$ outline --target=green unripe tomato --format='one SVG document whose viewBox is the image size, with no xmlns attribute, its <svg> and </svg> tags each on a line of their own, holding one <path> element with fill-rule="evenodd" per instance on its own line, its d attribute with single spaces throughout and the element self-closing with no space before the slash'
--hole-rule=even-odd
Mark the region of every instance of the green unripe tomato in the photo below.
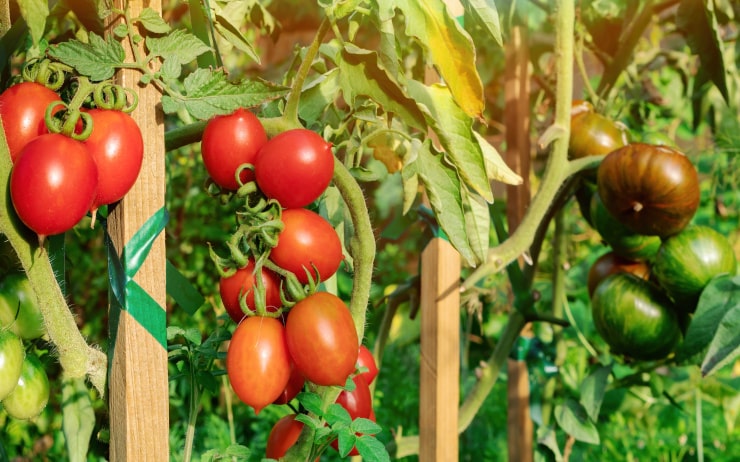
<svg viewBox="0 0 740 462">
<path fill-rule="evenodd" d="M 23 339 L 30 340 L 38 338 L 44 335 L 45 329 L 43 317 L 30 284 L 24 273 L 12 273 L 5 276 L 0 282 L 0 328 L 10 325 L 10 330 Z"/>
<path fill-rule="evenodd" d="M 21 373 L 25 353 L 21 339 L 9 330 L 0 330 L 0 401 L 4 399 L 15 388 Z"/>
<path fill-rule="evenodd" d="M 20 376 L 14 389 L 2 402 L 5 411 L 13 418 L 23 420 L 31 419 L 39 415 L 47 405 L 50 393 L 50 389 L 48 377 L 42 363 L 35 355 L 27 354 L 23 362 Z"/>
</svg>

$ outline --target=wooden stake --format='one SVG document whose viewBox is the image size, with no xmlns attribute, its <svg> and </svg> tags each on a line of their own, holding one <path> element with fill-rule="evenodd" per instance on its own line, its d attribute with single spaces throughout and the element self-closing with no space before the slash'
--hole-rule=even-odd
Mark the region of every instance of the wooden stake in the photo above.
<svg viewBox="0 0 740 462">
<path fill-rule="evenodd" d="M 167 350 L 125 310 L 120 315 L 110 370 L 109 397 L 111 427 L 110 458 L 111 462 L 130 461 L 169 461 L 169 410 Z M 164 128 L 160 93 L 152 86 L 138 87 L 140 72 L 131 70 L 121 70 L 116 77 L 117 83 L 136 90 L 139 97 L 137 107 L 132 115 L 141 129 L 144 140 L 144 161 L 137 183 L 122 201 L 113 208 L 108 221 L 110 234 L 119 255 L 123 247 L 140 227 L 165 204 L 165 165 Z M 133 279 L 163 308 L 166 301 L 166 263 L 164 238 L 161 234 L 156 240 L 148 257 Z M 145 6 L 161 12 L 161 0 L 115 0 L 115 8 L 124 9 L 128 2 L 132 17 L 138 16 Z M 132 55 L 127 41 L 124 45 L 129 61 Z"/>
<path fill-rule="evenodd" d="M 506 98 L 505 124 L 507 128 L 506 136 L 507 144 L 506 163 L 524 179 L 523 185 L 507 186 L 507 219 L 510 233 L 512 234 L 521 221 L 530 202 L 531 197 L 529 177 L 531 165 L 530 151 L 531 147 L 529 128 L 530 124 L 529 101 L 529 60 L 525 29 L 517 26 L 512 29 L 511 39 L 506 48 L 507 75 L 505 88 Z M 507 413 L 509 461 L 516 462 L 528 462 L 533 460 L 533 426 L 530 414 L 529 399 L 530 395 L 528 371 L 526 362 L 518 360 L 509 360 L 507 365 L 508 377 L 507 387 L 508 409 Z M 525 327 L 521 335 L 531 335 L 531 327 Z M 520 258 L 520 264 L 525 264 Z"/>
<path fill-rule="evenodd" d="M 421 296 L 421 354 L 420 377 L 420 441 L 419 460 L 423 462 L 432 461 L 446 462 L 458 460 L 458 417 L 459 395 L 460 339 L 460 256 L 450 243 L 440 238 L 434 238 L 422 253 Z"/>
</svg>

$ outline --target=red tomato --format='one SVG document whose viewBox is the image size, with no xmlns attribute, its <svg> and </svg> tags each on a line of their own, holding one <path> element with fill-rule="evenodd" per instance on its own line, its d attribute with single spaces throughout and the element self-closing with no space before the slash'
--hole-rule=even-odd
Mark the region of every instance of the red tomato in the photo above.
<svg viewBox="0 0 740 462">
<path fill-rule="evenodd" d="M 372 407 L 372 397 L 369 385 L 364 376 L 358 374 L 352 378 L 356 388 L 351 392 L 343 390 L 335 401 L 347 410 L 352 420 L 359 418 L 370 418 Z"/>
<path fill-rule="evenodd" d="M 258 118 L 248 110 L 241 108 L 228 115 L 217 116 L 208 121 L 203 133 L 201 144 L 201 155 L 206 169 L 215 183 L 227 190 L 236 190 L 240 187 L 236 179 L 236 171 L 239 166 L 246 163 L 254 164 L 258 151 L 268 140 L 265 130 Z M 242 170 L 239 177 L 242 184 L 254 180 L 254 173 L 248 170 Z"/>
<path fill-rule="evenodd" d="M 349 375 L 354 371 L 358 355 L 359 341 L 352 317 L 345 303 L 338 297 L 327 292 L 317 292 L 294 304 L 288 315 L 286 325 L 286 333 L 288 348 L 295 365 L 309 381 L 319 385 L 329 385 L 344 386 Z"/>
<path fill-rule="evenodd" d="M 220 295 L 225 308 L 234 322 L 239 323 L 245 315 L 240 305 L 240 299 L 245 296 L 245 304 L 252 310 L 256 309 L 254 291 L 256 286 L 255 269 L 255 263 L 251 258 L 246 266 L 239 269 L 232 275 L 221 279 L 219 286 Z M 263 267 L 261 271 L 262 281 L 265 291 L 265 299 L 267 311 L 275 312 L 282 304 L 280 293 L 280 276 L 269 269 Z"/>
<path fill-rule="evenodd" d="M 42 134 L 47 133 L 44 119 L 47 108 L 51 103 L 61 101 L 58 94 L 42 85 L 34 82 L 24 82 L 12 86 L 0 94 L 0 117 L 2 121 L 11 158 L 14 163 L 22 149 L 28 142 Z"/>
<path fill-rule="evenodd" d="M 252 316 L 242 320 L 235 330 L 227 351 L 226 368 L 231 386 L 241 401 L 253 408 L 257 414 L 266 406 L 276 400 L 287 384 L 291 373 L 290 359 L 286 345 L 285 329 L 280 319 Z"/>
<path fill-rule="evenodd" d="M 279 459 L 284 456 L 287 451 L 293 446 L 298 439 L 303 427 L 303 423 L 295 419 L 296 414 L 288 414 L 277 421 L 269 433 L 266 448 L 266 458 L 275 459 Z"/>
<path fill-rule="evenodd" d="M 254 165 L 257 185 L 268 198 L 276 199 L 285 208 L 297 208 L 304 207 L 314 201 L 325 191 L 331 180 L 334 168 L 334 158 L 330 144 L 313 131 L 305 129 L 293 129 L 281 133 L 268 141 L 259 151 Z"/>
<path fill-rule="evenodd" d="M 286 404 L 293 400 L 303 388 L 305 383 L 305 379 L 301 371 L 292 364 L 291 374 L 288 383 L 283 391 L 273 403 L 274 404 Z"/>
<path fill-rule="evenodd" d="M 88 111 L 93 120 L 93 129 L 90 136 L 83 142 L 96 162 L 98 173 L 98 186 L 97 193 L 92 206 L 92 210 L 96 210 L 99 206 L 113 203 L 121 199 L 131 189 L 139 174 L 143 160 L 143 140 L 141 132 L 137 124 L 131 116 L 121 111 L 113 110 L 93 109 Z"/>
<path fill-rule="evenodd" d="M 361 345 L 359 349 L 358 359 L 357 364 L 358 368 L 363 367 L 369 369 L 366 371 L 361 373 L 360 375 L 364 376 L 368 384 L 371 384 L 377 375 L 379 371 L 373 355 L 371 351 L 365 346 Z"/>
<path fill-rule="evenodd" d="M 11 198 L 16 211 L 23 222 L 40 236 L 59 234 L 70 229 L 84 217 L 90 208 L 96 193 L 98 172 L 94 159 L 89 153 L 84 144 L 60 134 L 45 134 L 34 139 L 25 146 L 18 157 L 11 172 L 10 183 Z"/>
<path fill-rule="evenodd" d="M 342 245 L 336 232 L 327 220 L 316 213 L 307 209 L 288 209 L 283 211 L 282 216 L 284 228 L 279 234 L 277 246 L 271 250 L 270 259 L 278 266 L 294 273 L 299 281 L 305 285 L 308 281 L 307 269 L 314 279 L 326 280 L 336 272 L 342 260 Z M 316 267 L 318 273 L 312 265 Z"/>
</svg>

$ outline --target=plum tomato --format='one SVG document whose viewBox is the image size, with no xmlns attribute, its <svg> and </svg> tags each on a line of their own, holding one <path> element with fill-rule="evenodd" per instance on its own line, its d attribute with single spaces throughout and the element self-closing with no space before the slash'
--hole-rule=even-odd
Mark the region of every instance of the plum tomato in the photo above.
<svg viewBox="0 0 740 462">
<path fill-rule="evenodd" d="M 0 328 L 7 326 L 14 333 L 25 340 L 32 340 L 43 336 L 46 331 L 42 314 L 35 295 L 27 277 L 23 271 L 6 275 L 0 282 Z"/>
<path fill-rule="evenodd" d="M 364 377 L 368 384 L 371 384 L 377 375 L 379 371 L 374 357 L 372 353 L 365 345 L 361 345 L 359 349 L 358 356 L 357 364 L 358 368 L 365 368 L 368 370 L 358 374 Z"/>
<path fill-rule="evenodd" d="M 62 233 L 74 227 L 86 214 L 90 209 L 96 193 L 98 178 L 97 167 L 94 160 L 83 143 L 59 134 L 45 134 L 34 139 L 24 146 L 11 172 L 10 183 L 10 190 L 12 202 L 19 217 L 29 228 L 42 237 Z"/>
<path fill-rule="evenodd" d="M 3 399 L 2 405 L 10 417 L 21 420 L 31 419 L 39 415 L 47 405 L 50 393 L 50 386 L 48 377 L 42 363 L 35 355 L 28 353 L 23 361 L 21 373 L 14 389 Z"/>
<path fill-rule="evenodd" d="M 92 109 L 87 111 L 91 117 L 93 122 L 92 134 L 83 142 L 96 162 L 98 173 L 98 186 L 92 209 L 96 210 L 99 206 L 110 204 L 119 200 L 128 192 L 137 180 L 143 160 L 144 146 L 141 132 L 136 122 L 129 114 L 116 110 Z"/>
<path fill-rule="evenodd" d="M 279 233 L 277 245 L 271 250 L 270 259 L 278 266 L 295 274 L 298 280 L 304 285 L 309 281 L 306 271 L 310 272 L 313 279 L 326 280 L 336 272 L 343 258 L 341 242 L 336 232 L 328 221 L 318 214 L 308 209 L 286 209 L 282 214 L 283 230 Z"/>
<path fill-rule="evenodd" d="M 257 415 L 266 406 L 274 402 L 286 387 L 291 373 L 290 357 L 286 345 L 286 331 L 282 322 L 275 318 L 251 316 L 243 319 L 235 329 L 228 347 L 226 358 L 226 370 L 232 388 L 241 401 L 252 407 Z"/>
<path fill-rule="evenodd" d="M 266 447 L 266 458 L 271 459 L 281 459 L 285 454 L 296 442 L 302 430 L 304 424 L 295 418 L 297 414 L 288 414 L 279 419 L 274 425 L 268 436 Z"/>
<path fill-rule="evenodd" d="M 334 168 L 334 158 L 331 147 L 321 136 L 311 130 L 301 128 L 284 131 L 272 138 L 258 152 L 255 163 L 255 177 L 260 190 L 269 198 L 277 200 L 285 208 L 298 208 L 305 207 L 323 194 L 332 179 Z"/>
<path fill-rule="evenodd" d="M 61 102 L 59 95 L 41 84 L 34 82 L 23 82 L 7 88 L 0 96 L 0 118 L 2 122 L 11 159 L 14 163 L 23 148 L 31 140 L 47 132 L 45 121 L 45 113 L 50 103 Z"/>
<path fill-rule="evenodd" d="M 234 322 L 239 323 L 245 315 L 241 307 L 240 300 L 243 299 L 247 307 L 252 311 L 256 310 L 255 297 L 255 292 L 257 280 L 255 276 L 255 262 L 249 258 L 248 264 L 229 276 L 221 278 L 219 285 L 220 296 L 228 314 Z M 263 267 L 261 271 L 262 283 L 265 290 L 265 305 L 268 312 L 275 312 L 281 305 L 280 287 L 281 281 L 279 275 L 268 269 Z"/>
<path fill-rule="evenodd" d="M 291 375 L 285 388 L 275 401 L 272 404 L 286 404 L 293 400 L 303 388 L 305 384 L 305 379 L 301 371 L 291 362 Z"/>
<path fill-rule="evenodd" d="M 9 330 L 0 329 L 0 402 L 13 391 L 17 384 L 22 371 L 22 366 L 25 355 L 23 344 L 21 339 Z"/>
<path fill-rule="evenodd" d="M 352 420 L 359 418 L 369 418 L 372 410 L 372 396 L 369 385 L 364 376 L 360 374 L 353 377 L 355 388 L 351 391 L 343 390 L 337 398 L 336 403 L 340 404 L 349 414 Z"/>
<path fill-rule="evenodd" d="M 598 192 L 605 207 L 614 217 L 638 234 L 656 235 L 662 238 L 678 233 L 690 222 L 699 205 L 700 197 L 698 173 L 690 160 L 682 153 L 668 146 L 639 143 L 631 143 L 608 154 L 598 166 L 597 183 Z"/>
<path fill-rule="evenodd" d="M 358 335 L 350 312 L 345 303 L 337 296 L 327 292 L 317 292 L 297 302 L 288 313 L 286 324 L 286 333 L 288 348 L 295 365 L 303 374 L 306 379 L 318 385 L 344 386 L 348 377 L 355 370 L 359 349 Z"/>
<path fill-rule="evenodd" d="M 201 142 L 201 154 L 205 167 L 213 181 L 224 189 L 233 191 L 238 189 L 240 185 L 236 178 L 238 167 L 243 164 L 254 164 L 258 152 L 268 140 L 265 130 L 258 118 L 247 109 L 240 108 L 230 114 L 216 116 L 208 121 L 204 130 Z M 247 169 L 243 169 L 238 176 L 242 184 L 254 180 L 254 173 Z"/>
</svg>

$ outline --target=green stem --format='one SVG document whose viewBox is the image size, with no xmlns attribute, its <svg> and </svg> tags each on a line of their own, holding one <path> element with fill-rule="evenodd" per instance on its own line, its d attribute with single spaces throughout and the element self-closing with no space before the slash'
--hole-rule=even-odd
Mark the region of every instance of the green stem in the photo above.
<svg viewBox="0 0 740 462">
<path fill-rule="evenodd" d="M 189 409 L 188 420 L 186 430 L 183 457 L 183 462 L 191 462 L 197 418 L 199 410 L 199 398 L 200 394 L 199 390 L 199 386 L 195 372 L 194 360 L 191 353 L 189 353 L 190 383 Z"/>
<path fill-rule="evenodd" d="M 506 241 L 490 249 L 487 260 L 468 276 L 461 288 L 472 285 L 489 275 L 498 272 L 529 249 L 532 243 L 540 222 L 547 213 L 553 200 L 570 172 L 570 164 L 567 158 L 567 152 L 570 134 L 570 114 L 572 101 L 574 38 L 574 0 L 558 2 L 557 17 L 556 51 L 557 61 L 556 109 L 554 124 L 550 131 L 553 139 L 552 150 L 547 162 L 540 187 L 537 192 L 520 224 L 515 231 Z"/>
<path fill-rule="evenodd" d="M 5 214 L 0 212 L 0 233 L 6 237 L 16 252 L 20 262 L 27 275 L 42 313 L 49 338 L 53 344 L 66 377 L 72 379 L 88 377 L 101 396 L 105 394 L 105 389 L 107 366 L 107 356 L 101 351 L 88 345 L 78 329 L 75 319 L 57 282 L 47 251 L 36 243 L 37 239 L 20 221 L 15 213 L 9 194 L 9 180 L 12 164 L 8 152 L 1 121 L 0 122 L 0 202 L 4 207 Z"/>
</svg>

